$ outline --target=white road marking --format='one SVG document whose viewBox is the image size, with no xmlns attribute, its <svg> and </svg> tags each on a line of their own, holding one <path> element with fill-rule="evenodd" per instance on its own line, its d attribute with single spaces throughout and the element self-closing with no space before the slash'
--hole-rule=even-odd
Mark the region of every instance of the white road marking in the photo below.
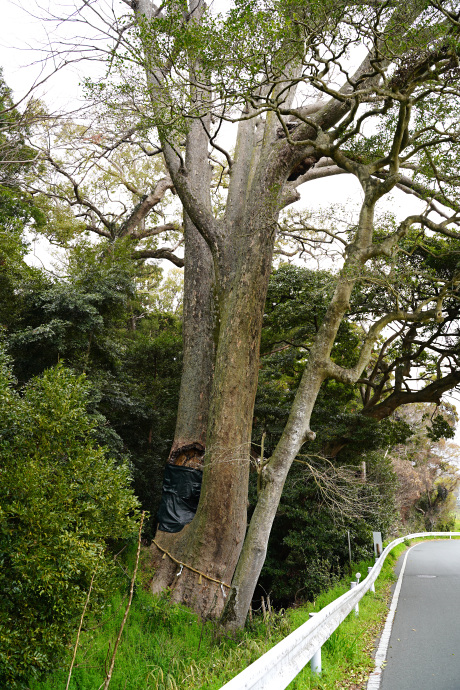
<svg viewBox="0 0 460 690">
<path fill-rule="evenodd" d="M 418 543 L 407 550 L 395 589 L 390 608 L 375 657 L 375 669 L 368 679 L 367 690 L 379 690 L 383 668 L 386 658 L 390 639 L 394 617 L 398 602 L 404 574 L 407 560 L 410 551 L 418 545 Z"/>
</svg>

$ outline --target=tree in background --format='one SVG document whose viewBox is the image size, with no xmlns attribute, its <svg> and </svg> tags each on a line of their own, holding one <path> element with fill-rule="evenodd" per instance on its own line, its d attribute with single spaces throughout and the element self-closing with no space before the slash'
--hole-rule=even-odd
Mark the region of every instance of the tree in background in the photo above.
<svg viewBox="0 0 460 690">
<path fill-rule="evenodd" d="M 35 154 L 41 165 L 25 183 L 25 187 L 48 218 L 48 223 L 40 230 L 49 241 L 62 247 L 68 247 L 85 238 L 110 244 L 120 243 L 129 248 L 133 260 L 165 259 L 180 267 L 184 266 L 183 258 L 175 252 L 183 242 L 182 233 L 177 217 L 177 206 L 167 193 L 174 192 L 173 184 L 162 163 L 160 149 L 149 147 L 133 128 L 127 132 L 111 134 L 102 121 L 86 124 L 62 123 L 60 118 L 53 118 L 44 116 L 40 128 L 36 127 L 32 140 Z M 164 222 L 167 214 L 170 221 Z"/>
<path fill-rule="evenodd" d="M 170 288 L 166 282 L 164 299 L 161 284 L 161 271 L 137 266 L 130 258 L 130 248 L 118 243 L 113 247 L 81 243 L 69 251 L 64 275 L 50 277 L 35 269 L 34 279 L 23 279 L 15 298 L 16 309 L 14 317 L 10 315 L 5 337 L 8 350 L 13 359 L 15 375 L 21 385 L 61 361 L 78 373 L 84 373 L 89 387 L 88 410 L 102 419 L 95 433 L 100 444 L 108 447 L 112 458 L 128 457 L 131 464 L 136 494 L 150 515 L 145 527 L 146 537 L 154 527 L 160 498 L 165 454 L 173 437 L 177 406 L 181 361 L 181 321 L 173 311 L 181 307 L 171 300 Z M 2 292 L 1 297 L 9 304 L 8 295 Z"/>
<path fill-rule="evenodd" d="M 0 67 L 0 183 L 2 187 L 15 192 L 20 197 L 21 184 L 24 180 L 26 171 L 31 169 L 37 161 L 37 151 L 26 143 L 32 122 L 36 119 L 39 109 L 38 104 L 32 99 L 21 112 L 13 100 L 11 88 L 5 83 L 2 70 Z"/>
<path fill-rule="evenodd" d="M 24 231 L 26 227 L 37 230 L 43 228 L 45 216 L 34 204 L 31 196 L 24 191 L 23 185 L 26 174 L 36 167 L 37 152 L 26 144 L 34 107 L 32 102 L 22 114 L 14 105 L 11 92 L 4 79 L 0 68 L 0 289 L 2 296 L 0 303 L 0 324 L 6 326 L 16 318 L 16 306 L 22 283 L 33 277 L 34 271 L 28 267 L 24 260 L 28 250 Z"/>
<path fill-rule="evenodd" d="M 393 446 L 388 453 L 398 480 L 398 488 L 396 500 L 403 524 L 412 531 L 443 531 L 452 529 L 455 521 L 454 510 L 454 494 L 459 482 L 457 460 L 459 447 L 445 440 L 453 437 L 457 416 L 451 405 L 444 404 L 439 411 L 432 405 L 416 405 L 399 408 L 398 415 L 409 423 L 415 431 L 406 444 Z M 436 413 L 434 426 L 430 423 Z"/>
</svg>

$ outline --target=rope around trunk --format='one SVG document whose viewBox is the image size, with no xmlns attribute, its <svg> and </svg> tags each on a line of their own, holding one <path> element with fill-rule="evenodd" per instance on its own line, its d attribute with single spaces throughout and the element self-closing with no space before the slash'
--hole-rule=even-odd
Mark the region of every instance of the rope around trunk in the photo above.
<svg viewBox="0 0 460 690">
<path fill-rule="evenodd" d="M 200 582 L 202 577 L 203 577 L 210 581 L 214 582 L 229 589 L 231 588 L 231 585 L 207 575 L 204 573 L 183 562 L 176 559 L 166 550 L 157 543 L 155 539 L 151 540 L 159 550 L 164 554 L 163 558 L 167 555 L 171 560 L 182 567 L 194 572 L 200 576 Z"/>
</svg>

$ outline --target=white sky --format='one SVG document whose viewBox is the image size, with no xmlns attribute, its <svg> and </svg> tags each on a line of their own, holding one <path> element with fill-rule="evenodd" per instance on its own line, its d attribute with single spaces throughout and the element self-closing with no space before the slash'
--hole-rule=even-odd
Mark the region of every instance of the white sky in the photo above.
<svg viewBox="0 0 460 690">
<path fill-rule="evenodd" d="M 35 81 L 40 81 L 53 70 L 53 63 L 43 66 L 44 51 L 39 48 L 48 45 L 53 38 L 46 33 L 53 30 L 53 26 L 45 26 L 42 21 L 33 17 L 29 12 L 39 14 L 34 0 L 1 0 L 0 65 L 3 69 L 6 82 L 13 91 L 16 100 L 22 98 L 29 92 Z M 97 66 L 93 61 L 89 67 L 83 63 L 68 66 L 54 75 L 34 92 L 35 97 L 45 100 L 48 107 L 53 110 L 73 110 L 84 100 L 80 83 L 87 69 L 91 69 L 91 77 L 98 71 Z M 362 191 L 357 179 L 349 175 L 342 175 L 332 178 L 308 183 L 301 191 L 303 199 L 295 205 L 300 209 L 306 205 L 312 210 L 331 203 L 344 204 L 352 200 L 354 206 L 362 197 Z M 391 209 L 398 215 L 419 212 L 422 208 L 421 203 L 413 197 L 408 197 L 401 192 L 396 192 L 391 201 Z M 39 261 L 47 262 L 48 257 L 46 245 L 42 242 L 35 244 L 34 249 Z M 51 9 L 58 8 L 61 3 L 54 0 L 42 0 L 42 7 L 47 3 Z M 460 423 L 455 440 L 460 444 Z M 453 397 L 444 397 L 454 404 L 458 401 Z M 67 7 L 74 3 L 67 2 Z"/>
<path fill-rule="evenodd" d="M 12 88 L 17 99 L 24 97 L 32 86 L 35 80 L 39 81 L 52 70 L 52 64 L 44 68 L 42 62 L 44 54 L 39 48 L 40 44 L 44 46 L 49 41 L 43 22 L 31 16 L 23 7 L 28 7 L 33 12 L 33 3 L 17 0 L 1 0 L 2 8 L 1 12 L 0 55 L 0 64 L 3 68 L 7 84 Z M 62 100 L 62 105 L 80 95 L 78 85 L 79 77 L 74 70 L 70 69 L 38 88 L 36 94 L 37 98 L 46 97 L 47 102 L 53 103 Z"/>
</svg>

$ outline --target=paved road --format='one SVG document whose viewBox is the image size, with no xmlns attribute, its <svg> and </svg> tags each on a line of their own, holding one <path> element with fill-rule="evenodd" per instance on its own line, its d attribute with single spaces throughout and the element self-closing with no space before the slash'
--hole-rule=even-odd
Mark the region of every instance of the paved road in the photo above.
<svg viewBox="0 0 460 690">
<path fill-rule="evenodd" d="M 409 552 L 387 655 L 387 662 L 383 672 L 381 690 L 460 690 L 460 540 L 421 542 Z"/>
</svg>

